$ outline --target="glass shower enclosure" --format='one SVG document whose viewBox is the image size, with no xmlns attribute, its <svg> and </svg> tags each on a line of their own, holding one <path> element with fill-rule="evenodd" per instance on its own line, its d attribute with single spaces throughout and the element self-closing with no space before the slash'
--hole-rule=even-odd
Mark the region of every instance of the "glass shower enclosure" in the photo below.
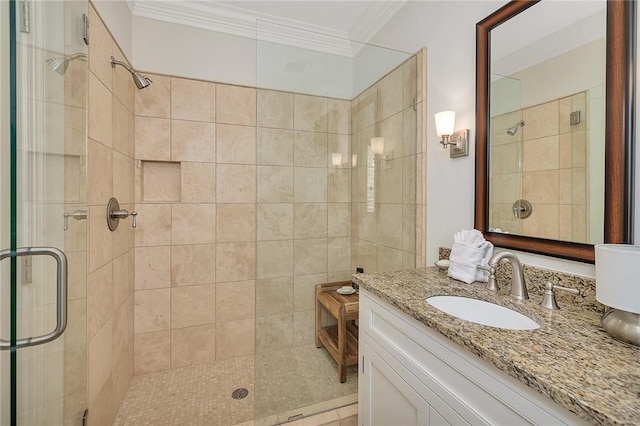
<svg viewBox="0 0 640 426">
<path fill-rule="evenodd" d="M 0 269 L 0 425 L 46 425 L 81 424 L 86 406 L 86 178 L 86 119 L 86 49 L 83 26 L 87 3 L 78 1 L 21 2 L 12 0 L 0 4 L 2 67 L 0 128 L 2 132 L 0 159 L 0 189 L 2 201 L 0 212 Z"/>
<path fill-rule="evenodd" d="M 341 384 L 336 362 L 324 347 L 315 347 L 316 313 L 315 288 L 318 284 L 350 280 L 358 266 L 369 272 L 413 268 L 416 264 L 416 232 L 419 215 L 416 181 L 421 158 L 417 135 L 415 102 L 417 94 L 417 61 L 414 55 L 262 21 L 257 22 L 257 164 L 254 411 L 256 422 L 276 424 L 344 406 L 357 402 L 358 365 L 348 366 L 346 381 Z M 323 313 L 320 326 L 331 326 L 335 319 Z"/>
</svg>

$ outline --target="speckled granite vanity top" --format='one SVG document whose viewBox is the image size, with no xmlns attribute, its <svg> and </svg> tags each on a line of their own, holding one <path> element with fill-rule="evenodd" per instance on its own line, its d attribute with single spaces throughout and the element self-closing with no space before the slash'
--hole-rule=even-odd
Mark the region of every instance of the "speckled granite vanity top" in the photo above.
<svg viewBox="0 0 640 426">
<path fill-rule="evenodd" d="M 613 340 L 600 326 L 600 313 L 564 302 L 559 311 L 549 311 L 539 306 L 540 296 L 530 291 L 530 300 L 521 303 L 509 296 L 510 286 L 502 283 L 502 289 L 497 293 L 490 292 L 480 283 L 466 284 L 451 279 L 434 267 L 406 271 L 353 275 L 354 282 L 414 318 L 460 345 L 589 422 L 596 424 L 640 424 L 640 349 Z M 425 298 L 433 295 L 461 295 L 493 302 L 527 315 L 541 325 L 539 329 L 528 331 L 506 330 L 478 325 L 450 316 L 425 302 Z"/>
</svg>

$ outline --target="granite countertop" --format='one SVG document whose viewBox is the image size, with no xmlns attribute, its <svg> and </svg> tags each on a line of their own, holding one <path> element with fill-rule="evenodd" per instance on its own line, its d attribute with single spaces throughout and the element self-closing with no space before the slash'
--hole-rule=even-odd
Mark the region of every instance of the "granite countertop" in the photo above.
<svg viewBox="0 0 640 426">
<path fill-rule="evenodd" d="M 375 295 L 453 341 L 589 422 L 596 424 L 640 424 L 640 349 L 614 340 L 600 326 L 600 313 L 567 303 L 560 304 L 560 311 L 550 311 L 539 306 L 540 296 L 530 293 L 530 300 L 521 302 L 509 296 L 510 285 L 505 285 L 497 294 L 486 290 L 483 283 L 466 284 L 452 279 L 434 267 L 403 271 L 353 275 L 353 281 Z M 435 295 L 461 295 L 493 302 L 527 315 L 541 325 L 539 329 L 527 331 L 507 330 L 478 325 L 449 315 L 426 303 L 424 298 Z"/>
</svg>

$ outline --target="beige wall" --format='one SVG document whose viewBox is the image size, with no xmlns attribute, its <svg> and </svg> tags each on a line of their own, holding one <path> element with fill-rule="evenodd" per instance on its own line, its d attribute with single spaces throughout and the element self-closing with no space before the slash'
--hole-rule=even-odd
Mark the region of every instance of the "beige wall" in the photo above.
<svg viewBox="0 0 640 426">
<path fill-rule="evenodd" d="M 138 374 L 249 354 L 313 339 L 313 284 L 331 279 L 346 279 L 349 275 L 349 200 L 350 167 L 332 167 L 330 152 L 342 151 L 346 162 L 349 155 L 349 101 L 345 101 L 169 77 L 151 75 L 154 85 L 137 93 L 136 106 L 137 209 L 140 223 L 136 233 L 136 369 Z"/>
<path fill-rule="evenodd" d="M 353 185 L 353 230 L 352 257 L 353 269 L 360 266 L 367 272 L 398 270 L 410 268 L 423 264 L 423 208 L 422 204 L 423 172 L 423 154 L 421 132 L 423 120 L 418 118 L 418 110 L 422 113 L 423 107 L 414 110 L 414 98 L 417 105 L 422 103 L 418 89 L 422 90 L 424 49 L 377 82 L 352 101 L 352 137 L 358 162 L 352 177 Z M 372 137 L 384 137 L 384 154 L 374 156 L 373 161 L 367 161 Z"/>
<path fill-rule="evenodd" d="M 351 120 L 358 108 L 366 115 L 365 103 L 157 75 L 152 75 L 153 85 L 136 93 L 136 209 L 139 214 L 136 232 L 135 295 L 135 374 L 141 374 L 314 342 L 314 284 L 348 279 L 356 266 L 351 263 L 352 221 L 357 224 L 357 215 L 352 215 Z M 365 252 L 354 251 L 368 270 L 413 267 L 423 241 L 416 242 L 416 164 L 423 160 L 416 146 L 416 112 L 412 109 L 416 88 L 417 61 L 413 59 L 367 93 L 375 98 L 372 111 L 378 118 L 363 126 L 363 132 L 380 129 L 394 152 L 387 164 L 380 166 L 380 197 L 374 221 L 380 240 L 372 239 L 375 255 L 370 259 Z M 332 153 L 341 153 L 342 163 L 334 166 Z"/>
<path fill-rule="evenodd" d="M 253 353 L 253 337 L 255 261 L 255 214 L 256 178 L 255 152 L 256 138 L 255 118 L 256 90 L 222 84 L 152 75 L 153 85 L 136 95 L 136 172 L 138 178 L 136 192 L 139 225 L 136 232 L 135 339 L 135 373 L 140 374 Z"/>
<path fill-rule="evenodd" d="M 88 403 L 91 425 L 110 425 L 128 389 L 133 372 L 133 312 L 134 234 L 130 220 L 123 220 L 115 232 L 109 231 L 105 220 L 107 202 L 112 195 L 118 198 L 121 208 L 134 210 L 134 138 L 134 85 L 129 73 L 123 67 L 111 68 L 110 61 L 111 55 L 122 61 L 127 61 L 90 4 L 89 15 L 91 26 L 91 42 L 89 46 L 89 74 L 88 78 L 89 96 L 89 137 L 87 141 L 88 195 L 89 212 L 88 233 L 89 254 L 88 259 L 87 311 L 88 321 Z"/>
<path fill-rule="evenodd" d="M 587 108 L 587 92 L 581 92 L 574 95 L 526 108 L 520 111 L 499 116 L 492 119 L 491 180 L 490 225 L 512 233 L 579 242 L 589 242 L 588 227 L 588 162 L 589 114 Z M 514 202 L 521 198 L 529 201 L 533 207 L 531 216 L 525 219 L 515 219 L 511 209 Z M 522 119 L 526 124 L 513 136 L 506 134 L 506 130 Z M 581 111 L 581 122 L 576 125 L 569 125 L 569 114 L 574 111 Z"/>
<path fill-rule="evenodd" d="M 258 115 L 258 166 L 256 320 L 256 352 L 259 353 L 314 342 L 315 318 L 314 286 L 319 283 L 349 279 L 351 267 L 349 258 L 350 246 L 351 179 L 350 102 L 331 98 L 259 90 Z M 341 154 L 341 163 L 333 166 L 332 153 Z"/>
</svg>

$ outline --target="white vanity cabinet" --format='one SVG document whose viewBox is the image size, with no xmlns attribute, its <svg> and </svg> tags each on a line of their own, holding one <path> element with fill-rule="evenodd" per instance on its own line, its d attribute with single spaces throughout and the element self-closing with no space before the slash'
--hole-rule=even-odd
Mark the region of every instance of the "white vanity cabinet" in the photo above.
<svg viewBox="0 0 640 426">
<path fill-rule="evenodd" d="M 537 424 L 541 425 L 576 424 L 587 424 L 582 419 L 533 390 L 421 323 L 361 288 L 360 293 L 359 338 L 359 424 L 363 426 L 455 425 L 470 424 L 505 425 Z"/>
</svg>

